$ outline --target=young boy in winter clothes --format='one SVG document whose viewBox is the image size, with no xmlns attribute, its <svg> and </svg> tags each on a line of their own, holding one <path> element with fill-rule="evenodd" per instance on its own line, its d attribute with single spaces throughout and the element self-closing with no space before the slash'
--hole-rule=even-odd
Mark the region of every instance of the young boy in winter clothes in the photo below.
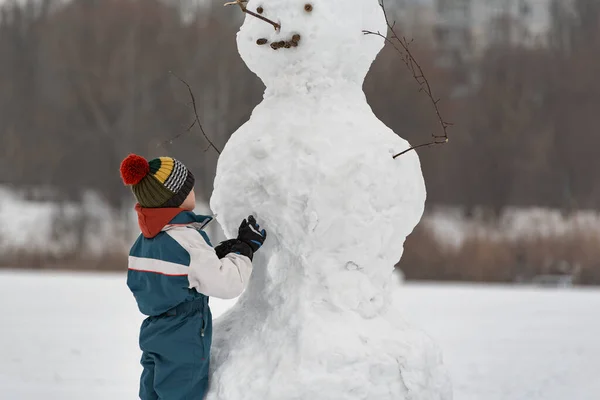
<svg viewBox="0 0 600 400">
<path fill-rule="evenodd" d="M 141 327 L 140 338 L 142 372 L 139 395 L 142 400 L 200 400 L 204 398 L 208 383 L 210 349 L 212 337 L 212 318 L 208 303 L 209 296 L 227 299 L 240 295 L 247 285 L 252 269 L 251 260 L 266 238 L 266 232 L 260 229 L 252 216 L 242 222 L 238 238 L 224 242 L 213 249 L 203 228 L 211 221 L 211 217 L 196 215 L 191 211 L 195 208 L 194 177 L 181 162 L 169 157 L 162 157 L 148 161 L 139 156 L 130 155 L 121 163 L 121 176 L 125 184 L 130 186 L 138 202 L 136 206 L 141 233 L 130 252 L 127 284 L 133 293 L 141 312 L 147 316 Z"/>
</svg>

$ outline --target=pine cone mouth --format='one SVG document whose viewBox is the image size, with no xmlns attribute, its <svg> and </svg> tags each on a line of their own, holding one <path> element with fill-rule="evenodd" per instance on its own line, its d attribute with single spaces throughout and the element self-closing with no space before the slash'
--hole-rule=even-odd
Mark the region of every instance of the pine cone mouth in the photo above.
<svg viewBox="0 0 600 400">
<path fill-rule="evenodd" d="M 282 48 L 286 48 L 286 49 L 298 47 L 301 40 L 301 34 L 294 34 L 291 39 L 286 41 L 284 40 L 270 43 L 270 47 L 274 50 L 278 50 Z M 257 45 L 261 46 L 269 44 L 269 39 L 261 38 L 256 41 Z"/>
</svg>

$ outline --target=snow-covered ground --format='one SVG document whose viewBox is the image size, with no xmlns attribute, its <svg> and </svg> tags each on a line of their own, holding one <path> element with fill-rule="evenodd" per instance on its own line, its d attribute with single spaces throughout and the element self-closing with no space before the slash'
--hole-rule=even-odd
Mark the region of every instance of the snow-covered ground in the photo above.
<svg viewBox="0 0 600 400">
<path fill-rule="evenodd" d="M 593 400 L 599 399 L 600 383 L 596 373 L 600 370 L 600 290 L 584 289 L 560 290 L 539 290 L 521 287 L 407 284 L 398 290 L 397 303 L 412 321 L 430 333 L 442 347 L 454 382 L 456 400 Z M 125 275 L 69 274 L 0 271 L 0 399 L 13 400 L 45 399 L 54 400 L 135 399 L 139 369 L 138 362 L 137 333 L 141 318 L 125 283 Z M 221 314 L 232 302 L 211 301 L 214 314 Z"/>
</svg>

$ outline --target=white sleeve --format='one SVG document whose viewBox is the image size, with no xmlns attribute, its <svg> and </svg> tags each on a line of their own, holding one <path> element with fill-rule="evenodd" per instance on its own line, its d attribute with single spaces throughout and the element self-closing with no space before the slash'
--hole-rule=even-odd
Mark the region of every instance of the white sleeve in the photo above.
<svg viewBox="0 0 600 400">
<path fill-rule="evenodd" d="M 218 258 L 213 248 L 208 245 L 200 234 L 193 229 L 181 227 L 170 230 L 166 232 L 181 245 L 190 255 L 190 261 L 188 279 L 190 287 L 207 296 L 225 299 L 232 299 L 240 295 L 246 287 L 252 271 L 252 264 L 250 258 L 232 252 L 222 259 Z"/>
</svg>

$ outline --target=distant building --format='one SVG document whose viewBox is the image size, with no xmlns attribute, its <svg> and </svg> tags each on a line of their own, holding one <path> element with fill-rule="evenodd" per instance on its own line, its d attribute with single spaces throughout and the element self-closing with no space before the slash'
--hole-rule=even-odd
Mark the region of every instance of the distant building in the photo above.
<svg viewBox="0 0 600 400">
<path fill-rule="evenodd" d="M 419 40 L 420 42 L 425 41 L 433 45 L 434 41 L 433 29 L 436 23 L 437 15 L 436 11 L 431 2 L 426 0 L 394 0 L 396 1 L 386 3 L 388 11 L 388 16 L 391 23 L 396 22 L 397 33 L 411 39 Z"/>
<path fill-rule="evenodd" d="M 519 44 L 528 46 L 543 45 L 547 42 L 545 37 L 550 25 L 550 6 L 551 0 L 479 0 L 475 2 L 473 32 L 476 45 L 475 52 L 479 53 L 492 44 L 499 43 Z"/>
<path fill-rule="evenodd" d="M 527 274 L 528 267 L 521 265 L 522 273 L 516 277 L 515 282 L 522 284 L 532 284 L 538 286 L 544 286 L 566 288 L 574 286 L 580 279 L 581 273 L 581 269 L 580 265 L 569 262 L 565 260 L 549 260 L 543 268 L 546 272 L 542 274 L 536 275 Z"/>
<path fill-rule="evenodd" d="M 573 275 L 538 275 L 532 279 L 531 284 L 538 286 L 542 286 L 562 288 L 568 288 L 573 286 L 575 278 Z"/>
<path fill-rule="evenodd" d="M 435 41 L 439 51 L 439 61 L 441 65 L 449 67 L 455 65 L 460 65 L 468 61 L 473 56 L 473 29 L 474 23 L 473 0 L 435 0 L 435 9 L 437 13 L 437 20 L 435 28 Z"/>
<path fill-rule="evenodd" d="M 485 49 L 494 44 L 503 43 L 530 45 L 545 44 L 545 36 L 550 24 L 550 4 L 552 0 L 435 0 L 433 6 L 437 15 L 435 26 L 435 42 L 440 53 L 440 64 L 447 66 L 451 66 L 466 62 L 473 58 L 481 55 Z"/>
</svg>

